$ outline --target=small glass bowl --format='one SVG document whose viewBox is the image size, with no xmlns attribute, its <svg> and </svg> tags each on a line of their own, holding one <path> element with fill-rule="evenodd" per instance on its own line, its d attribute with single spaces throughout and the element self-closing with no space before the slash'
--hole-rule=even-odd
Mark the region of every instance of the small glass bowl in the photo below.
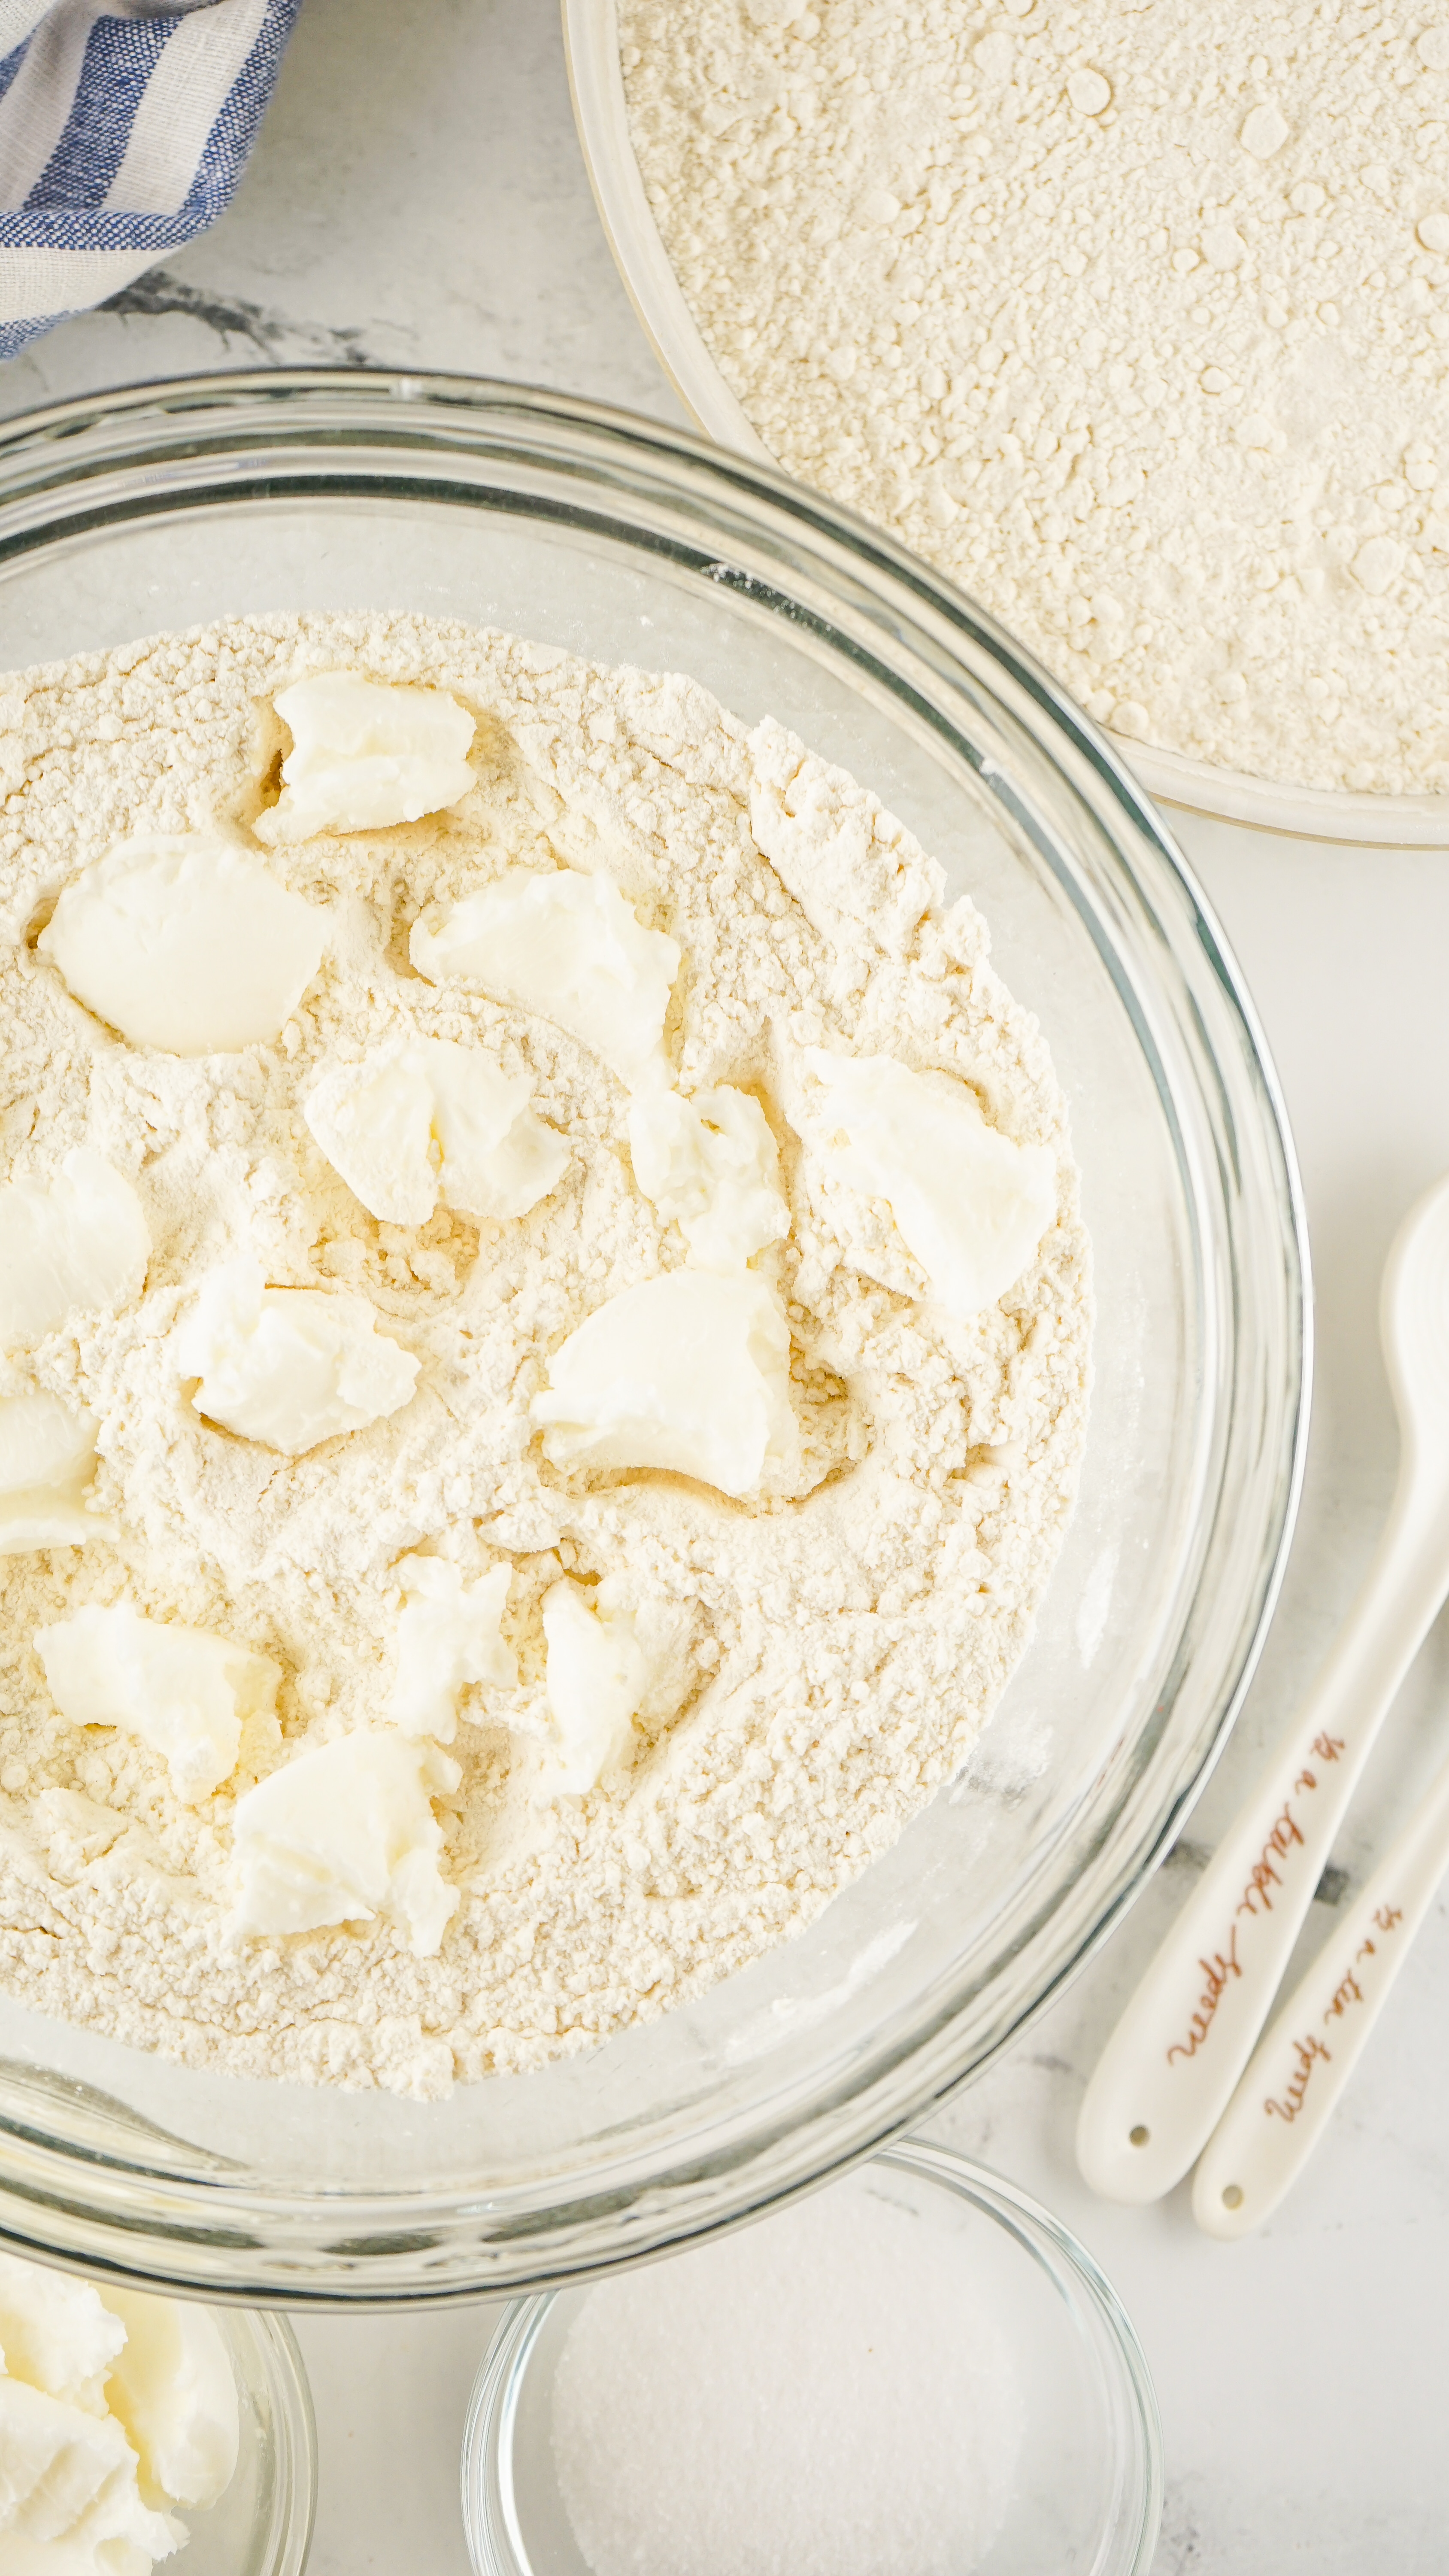
<svg viewBox="0 0 1449 2576">
<path fill-rule="evenodd" d="M 302 2576 L 310 2550 L 317 2495 L 317 2455 L 314 2413 L 306 2370 L 293 2333 L 284 2320 L 257 2309 L 216 2306 L 208 2310 L 222 2337 L 238 2388 L 240 2433 L 237 2467 L 224 2493 L 212 2507 L 179 2509 L 189 2538 L 174 2564 L 188 2576 Z"/>
<path fill-rule="evenodd" d="M 1149 2368 L 1132 2324 L 1098 2266 L 1061 2224 L 1014 2185 L 954 2153 L 909 2142 L 882 2152 L 865 2171 L 879 2176 L 891 2202 L 923 2211 L 946 2197 L 953 2223 L 969 2230 L 984 2292 L 1012 2357 L 1023 2403 L 1022 2445 L 1005 2524 L 972 2576 L 1146 2576 L 1156 2545 L 1162 2505 L 1161 2431 Z M 518 2300 L 506 2308 L 483 2361 L 468 2410 L 461 2464 L 462 2515 L 474 2576 L 589 2576 L 558 2489 L 551 2437 L 553 2372 L 586 2289 Z"/>
</svg>

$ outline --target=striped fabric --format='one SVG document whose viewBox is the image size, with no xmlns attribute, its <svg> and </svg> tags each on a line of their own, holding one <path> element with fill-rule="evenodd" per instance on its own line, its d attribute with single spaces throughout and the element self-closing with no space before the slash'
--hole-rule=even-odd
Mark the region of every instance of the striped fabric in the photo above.
<svg viewBox="0 0 1449 2576">
<path fill-rule="evenodd" d="M 12 355 L 52 324 L 104 300 L 213 222 L 227 204 L 247 158 L 301 0 L 211 0 L 211 5 L 157 5 L 157 0 L 0 0 L 0 357 Z"/>
</svg>

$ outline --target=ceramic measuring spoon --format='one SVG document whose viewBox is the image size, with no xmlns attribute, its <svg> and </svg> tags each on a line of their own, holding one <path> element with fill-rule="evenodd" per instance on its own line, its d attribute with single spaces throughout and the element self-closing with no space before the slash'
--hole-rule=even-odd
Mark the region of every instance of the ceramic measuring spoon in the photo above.
<svg viewBox="0 0 1449 2576">
<path fill-rule="evenodd" d="M 1449 1767 L 1446 1763 L 1417 1812 L 1271 2025 L 1198 2164 L 1193 2191 L 1193 2215 L 1204 2232 L 1228 2240 L 1252 2231 L 1279 2205 L 1321 2135 L 1425 1918 L 1449 1861 Z"/>
<path fill-rule="evenodd" d="M 1307 1701 L 1168 1934 L 1103 2053 L 1082 2105 L 1077 2136 L 1078 2165 L 1090 2186 L 1107 2198 L 1144 2203 L 1167 2193 L 1195 2161 L 1226 2108 L 1259 2035 L 1350 1797 L 1384 1716 L 1449 1588 L 1449 1183 L 1446 1176 L 1421 1197 L 1402 1225 L 1386 1264 L 1379 1311 L 1384 1354 L 1401 1432 L 1401 1466 L 1389 1518 L 1359 1593 Z"/>
</svg>

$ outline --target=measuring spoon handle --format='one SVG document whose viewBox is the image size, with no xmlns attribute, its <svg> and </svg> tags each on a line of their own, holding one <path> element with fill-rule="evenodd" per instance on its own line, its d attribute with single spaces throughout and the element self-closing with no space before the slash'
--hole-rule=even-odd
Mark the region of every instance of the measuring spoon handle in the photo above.
<svg viewBox="0 0 1449 2576">
<path fill-rule="evenodd" d="M 1343 1815 L 1382 1720 L 1449 1587 L 1449 1490 L 1441 1471 L 1425 1472 L 1411 1449 L 1376 1556 L 1314 1689 L 1172 1927 L 1107 2044 L 1083 2101 L 1077 2136 L 1078 2164 L 1089 2185 L 1106 2198 L 1143 2203 L 1164 2195 L 1191 2167 L 1225 2111 L 1262 2028 Z"/>
<path fill-rule="evenodd" d="M 1449 1862 L 1449 1769 L 1446 1764 L 1415 1818 L 1372 1876 L 1262 2040 L 1198 2165 L 1193 2192 L 1193 2213 L 1202 2230 L 1220 2239 L 1236 2239 L 1258 2226 L 1282 2200 L 1318 2140 L 1392 1989 Z"/>
</svg>

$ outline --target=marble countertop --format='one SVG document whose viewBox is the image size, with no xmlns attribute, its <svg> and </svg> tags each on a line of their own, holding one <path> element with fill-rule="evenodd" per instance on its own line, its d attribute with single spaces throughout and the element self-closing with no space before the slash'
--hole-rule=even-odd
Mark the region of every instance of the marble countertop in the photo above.
<svg viewBox="0 0 1449 2576">
<path fill-rule="evenodd" d="M 1397 1442 L 1374 1329 L 1378 1271 L 1400 1213 L 1449 1160 L 1449 864 L 1439 855 L 1327 848 L 1174 817 L 1246 973 L 1280 1069 L 1303 1163 L 1317 1281 L 1319 1360 L 1305 1501 L 1280 1609 L 1242 1722 L 1177 1854 L 1071 1991 L 932 2130 L 1012 2175 L 1059 2212 L 1101 2260 L 1133 2313 L 1156 2376 L 1167 2438 L 1168 2498 L 1157 2576 L 1430 2575 L 1449 2560 L 1449 2462 L 1441 2395 L 1449 2380 L 1449 2155 L 1449 2038 L 1433 1997 L 1449 1979 L 1449 1904 L 1437 1904 L 1334 2126 L 1280 2215 L 1254 2239 L 1224 2248 L 1195 2233 L 1183 2190 L 1146 2212 L 1095 2202 L 1070 2157 L 1077 2103 L 1098 2049 L 1195 1864 L 1225 1821 L 1279 1719 L 1310 1678 L 1372 1547 L 1390 1492 Z M 501 374 L 682 418 L 622 292 L 594 212 L 573 132 L 555 0 L 307 0 L 253 164 L 232 209 L 211 234 L 101 312 L 69 322 L 0 372 L 0 415 L 116 383 L 225 367 L 291 363 L 386 364 Z M 473 2309 L 436 2317 L 305 2319 L 299 2329 L 316 2396 L 323 2466 L 312 2576 L 467 2576 L 455 2488 L 464 2407 L 490 2321 Z M 1428 1776 L 1449 1703 L 1449 1627 L 1439 1622 L 1392 1718 L 1328 1882 L 1342 1901 Z M 1330 1919 L 1320 1901 L 1304 1940 L 1315 1944 Z"/>
</svg>

